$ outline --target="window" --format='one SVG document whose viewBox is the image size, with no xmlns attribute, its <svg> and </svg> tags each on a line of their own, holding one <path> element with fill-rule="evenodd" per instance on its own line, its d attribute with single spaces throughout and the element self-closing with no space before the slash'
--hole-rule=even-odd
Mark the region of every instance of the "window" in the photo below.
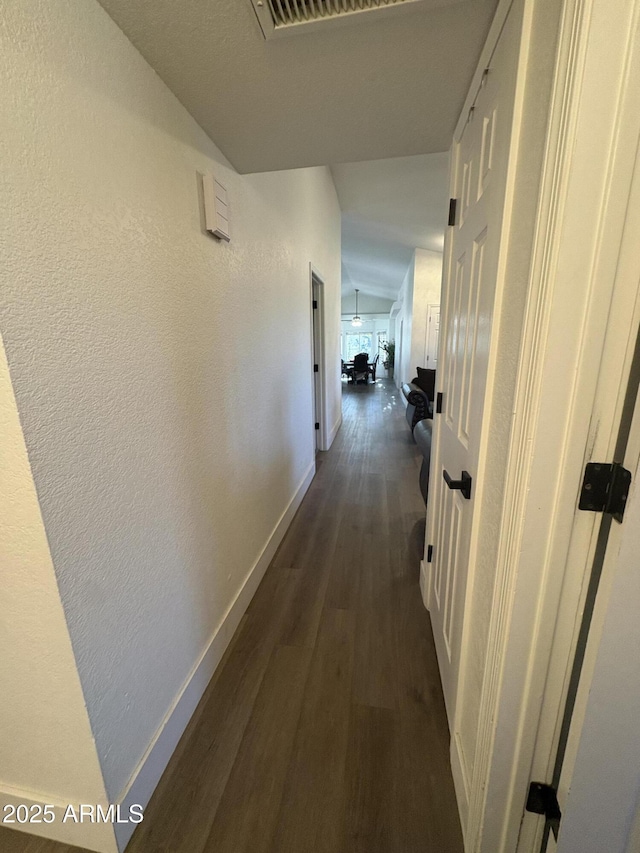
<svg viewBox="0 0 640 853">
<path fill-rule="evenodd" d="M 375 355 L 373 352 L 373 333 L 368 333 L 346 332 L 345 335 L 343 359 L 346 361 L 353 361 L 355 355 L 364 352 L 368 353 L 370 360 Z"/>
</svg>

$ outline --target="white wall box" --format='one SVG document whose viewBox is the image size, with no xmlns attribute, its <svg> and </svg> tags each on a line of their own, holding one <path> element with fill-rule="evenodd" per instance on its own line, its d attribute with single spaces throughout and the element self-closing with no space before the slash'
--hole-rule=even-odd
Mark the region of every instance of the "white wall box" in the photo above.
<svg viewBox="0 0 640 853">
<path fill-rule="evenodd" d="M 227 190 L 212 174 L 204 174 L 203 179 L 204 202 L 205 212 L 205 222 L 207 230 L 217 237 L 229 241 L 230 239 L 229 212 Z"/>
</svg>

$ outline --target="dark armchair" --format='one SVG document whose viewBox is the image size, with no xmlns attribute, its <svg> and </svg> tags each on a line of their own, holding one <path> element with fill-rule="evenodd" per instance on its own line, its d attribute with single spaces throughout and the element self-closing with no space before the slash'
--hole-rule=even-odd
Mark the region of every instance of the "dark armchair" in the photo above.
<svg viewBox="0 0 640 853">
<path fill-rule="evenodd" d="M 408 384 L 406 383 L 402 385 L 402 393 L 407 401 L 406 418 L 412 432 L 418 422 L 424 419 L 432 418 L 432 405 L 427 395 L 423 390 L 413 383 Z"/>
<path fill-rule="evenodd" d="M 360 381 L 364 380 L 365 383 L 368 383 L 369 372 L 368 355 L 367 353 L 359 353 L 354 357 L 354 361 L 352 375 L 352 379 L 356 384 Z"/>
</svg>

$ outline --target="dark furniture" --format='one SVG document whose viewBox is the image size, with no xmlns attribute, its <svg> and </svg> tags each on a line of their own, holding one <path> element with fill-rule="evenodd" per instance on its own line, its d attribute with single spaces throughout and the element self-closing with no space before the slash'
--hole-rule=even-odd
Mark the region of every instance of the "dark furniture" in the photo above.
<svg viewBox="0 0 640 853">
<path fill-rule="evenodd" d="M 407 402 L 406 414 L 406 418 L 412 432 L 417 424 L 420 420 L 432 418 L 433 413 L 432 404 L 427 395 L 422 389 L 412 382 L 408 384 L 404 383 L 401 390 Z"/>
<path fill-rule="evenodd" d="M 375 383 L 377 365 L 379 360 L 379 356 L 378 354 L 372 362 L 368 363 L 368 354 L 363 353 L 356 356 L 352 362 L 346 362 L 341 358 L 341 376 L 347 376 L 350 382 L 354 382 L 354 375 L 355 359 L 363 358 L 359 364 L 361 374 L 363 372 L 364 360 L 366 356 L 368 373 Z"/>
<path fill-rule="evenodd" d="M 435 386 L 436 370 L 417 367 L 416 370 L 416 377 L 411 381 L 424 391 L 431 402 L 435 399 Z"/>
<path fill-rule="evenodd" d="M 427 504 L 429 484 L 429 477 L 432 431 L 433 420 L 423 419 L 416 424 L 413 435 L 417 445 L 422 455 L 422 460 L 419 477 L 419 486 L 425 505 Z"/>
<path fill-rule="evenodd" d="M 356 384 L 360 381 L 364 381 L 365 384 L 368 384 L 369 371 L 368 354 L 366 353 L 359 353 L 354 358 L 352 375 L 352 379 Z"/>
<path fill-rule="evenodd" d="M 433 417 L 433 402 L 435 395 L 435 369 L 426 369 L 417 367 L 417 376 L 409 384 L 405 383 L 402 387 L 402 393 L 407 401 L 406 418 L 412 432 L 420 420 Z"/>
</svg>

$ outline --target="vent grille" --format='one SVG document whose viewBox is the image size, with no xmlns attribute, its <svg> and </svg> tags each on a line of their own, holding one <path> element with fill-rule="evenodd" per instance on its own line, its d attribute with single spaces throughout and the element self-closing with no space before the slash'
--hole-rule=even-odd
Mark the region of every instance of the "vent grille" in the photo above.
<svg viewBox="0 0 640 853">
<path fill-rule="evenodd" d="M 275 27 L 283 26 L 345 14 L 351 12 L 369 10 L 411 1 L 412 0 L 267 0 Z"/>
<path fill-rule="evenodd" d="M 308 30 L 312 25 L 324 25 L 330 22 L 341 23 L 355 22 L 363 12 L 391 12 L 410 7 L 414 8 L 426 5 L 447 5 L 458 0 L 436 0 L 436 2 L 425 0 L 251 0 L 253 6 L 265 38 Z"/>
</svg>

